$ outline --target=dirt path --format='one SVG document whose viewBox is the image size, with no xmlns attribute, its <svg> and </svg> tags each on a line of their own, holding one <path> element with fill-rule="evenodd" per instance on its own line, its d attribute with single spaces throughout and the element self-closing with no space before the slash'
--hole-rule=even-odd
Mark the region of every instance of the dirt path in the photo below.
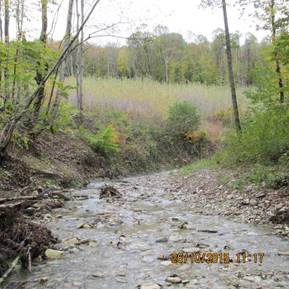
<svg viewBox="0 0 289 289">
<path fill-rule="evenodd" d="M 289 243 L 273 235 L 271 228 L 234 222 L 229 219 L 216 216 L 197 215 L 198 206 L 194 207 L 179 198 L 178 192 L 172 189 L 169 181 L 170 177 L 168 173 L 129 178 L 111 183 L 122 193 L 122 198 L 113 200 L 99 199 L 99 189 L 104 183 L 92 183 L 85 190 L 74 192 L 75 200 L 67 203 L 66 207 L 54 212 L 48 226 L 63 241 L 61 248 L 66 248 L 64 257 L 34 264 L 31 275 L 20 271 L 12 276 L 7 288 L 39 288 L 75 288 L 98 289 L 111 288 L 120 289 L 141 288 L 147 289 L 160 288 L 159 284 L 165 288 L 267 288 L 289 288 Z M 233 262 L 226 264 L 172 264 L 170 260 L 165 260 L 173 251 L 182 251 L 187 252 L 229 252 Z M 251 253 L 265 253 L 263 264 L 253 261 L 242 264 L 236 263 L 236 254 L 245 250 Z M 278 256 L 285 252 L 288 256 Z M 174 274 L 175 278 L 166 279 Z M 144 283 L 153 285 L 145 287 Z M 176 282 L 181 284 L 171 284 Z"/>
</svg>

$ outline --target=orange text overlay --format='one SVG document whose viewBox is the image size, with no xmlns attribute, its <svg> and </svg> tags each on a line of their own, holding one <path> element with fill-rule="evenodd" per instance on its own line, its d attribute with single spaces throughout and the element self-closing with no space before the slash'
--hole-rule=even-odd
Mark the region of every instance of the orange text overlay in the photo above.
<svg viewBox="0 0 289 289">
<path fill-rule="evenodd" d="M 174 252 L 170 255 L 170 259 L 173 264 L 184 264 L 189 263 L 193 264 L 194 263 L 198 264 L 202 263 L 213 264 L 228 264 L 233 262 L 240 263 L 244 263 L 251 262 L 257 264 L 262 264 L 264 260 L 265 253 L 259 252 L 251 254 L 247 252 L 240 252 L 235 254 L 231 254 L 227 252 L 193 252 L 189 253 L 181 252 Z"/>
</svg>

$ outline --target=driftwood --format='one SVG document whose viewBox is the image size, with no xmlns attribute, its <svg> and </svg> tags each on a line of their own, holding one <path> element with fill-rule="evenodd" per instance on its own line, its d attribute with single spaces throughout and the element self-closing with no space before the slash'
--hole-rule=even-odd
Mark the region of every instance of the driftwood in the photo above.
<svg viewBox="0 0 289 289">
<path fill-rule="evenodd" d="M 1 284 L 5 282 L 5 281 L 10 275 L 13 271 L 17 265 L 20 259 L 21 255 L 18 255 L 13 261 L 10 266 L 9 268 L 3 275 L 0 279 L 0 287 L 1 285 Z"/>
<path fill-rule="evenodd" d="M 0 277 L 0 287 L 10 275 L 13 271 L 17 265 L 20 260 L 23 253 L 24 252 L 20 252 L 17 256 L 11 263 L 9 267 L 5 273 Z M 20 245 L 19 248 L 20 251 L 24 248 L 26 240 L 31 236 L 31 234 L 23 240 Z M 30 248 L 29 249 L 30 251 Z M 28 252 L 29 254 L 29 251 Z"/>
<path fill-rule="evenodd" d="M 105 185 L 101 188 L 99 199 L 100 197 L 100 199 L 105 198 L 121 198 L 122 196 L 120 192 L 115 188 L 113 186 Z"/>
<path fill-rule="evenodd" d="M 22 211 L 27 208 L 31 206 L 37 202 L 37 200 L 26 200 L 24 201 L 20 201 L 12 203 L 6 204 L 1 204 L 0 207 L 0 217 L 7 215 L 8 215 L 12 212 L 18 211 Z"/>
<path fill-rule="evenodd" d="M 71 199 L 62 194 L 65 192 L 63 191 L 53 191 L 45 190 L 37 196 L 26 196 L 7 198 L 0 198 L 0 208 L 1 210 L 1 205 L 6 203 L 11 202 L 27 201 L 40 200 L 44 198 L 52 198 L 56 196 L 61 199 L 66 200 L 64 201 L 68 201 Z"/>
</svg>

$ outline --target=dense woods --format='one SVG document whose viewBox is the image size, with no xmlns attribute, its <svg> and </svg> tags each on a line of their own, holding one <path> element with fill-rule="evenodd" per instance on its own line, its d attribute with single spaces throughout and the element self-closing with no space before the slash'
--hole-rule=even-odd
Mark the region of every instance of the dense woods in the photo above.
<svg viewBox="0 0 289 289">
<path fill-rule="evenodd" d="M 175 33 L 170 33 L 166 27 L 158 26 L 153 33 L 142 31 L 138 31 L 129 37 L 126 46 L 118 47 L 109 44 L 104 47 L 98 47 L 94 45 L 88 45 L 85 54 L 85 74 L 91 76 L 98 78 L 108 77 L 127 78 L 148 78 L 162 82 L 195 82 L 210 85 L 224 85 L 228 83 L 225 41 L 225 34 L 223 29 L 219 28 L 213 32 L 213 41 L 210 42 L 204 35 L 194 35 L 190 41 L 185 41 L 182 35 Z M 249 33 L 245 35 L 245 42 L 241 43 L 241 34 L 237 32 L 231 35 L 232 50 L 233 54 L 234 74 L 239 85 L 251 86 L 255 80 L 255 70 L 258 65 L 261 65 L 261 53 L 270 47 L 270 41 L 264 39 L 263 43 L 259 43 L 254 35 Z M 72 72 L 71 68 L 68 73 Z"/>
</svg>

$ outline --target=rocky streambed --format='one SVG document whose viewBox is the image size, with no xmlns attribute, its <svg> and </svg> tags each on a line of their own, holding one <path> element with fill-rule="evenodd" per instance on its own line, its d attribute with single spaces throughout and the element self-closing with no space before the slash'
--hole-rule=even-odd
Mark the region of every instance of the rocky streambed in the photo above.
<svg viewBox="0 0 289 289">
<path fill-rule="evenodd" d="M 192 193 L 185 197 L 168 172 L 152 175 L 127 178 L 122 180 L 108 181 L 107 184 L 117 189 L 120 195 L 111 194 L 107 197 L 99 192 L 105 183 L 101 181 L 90 184 L 86 189 L 72 192 L 72 199 L 62 208 L 55 210 L 49 219 L 47 225 L 62 242 L 58 246 L 48 252 L 48 260 L 33 262 L 32 274 L 19 269 L 9 279 L 6 288 L 54 288 L 121 289 L 136 288 L 147 289 L 170 288 L 289 288 L 289 242 L 275 235 L 271 226 L 247 224 L 225 217 L 206 214 L 205 204 L 192 201 Z M 171 263 L 170 256 L 173 252 L 180 252 L 184 254 L 213 252 L 221 254 L 228 253 L 231 260 L 227 262 L 210 264 L 206 261 L 198 263 L 188 259 L 183 265 Z M 240 252 L 245 253 L 247 257 L 246 262 L 238 262 L 237 257 Z M 265 254 L 262 263 L 254 258 L 254 254 Z"/>
</svg>

